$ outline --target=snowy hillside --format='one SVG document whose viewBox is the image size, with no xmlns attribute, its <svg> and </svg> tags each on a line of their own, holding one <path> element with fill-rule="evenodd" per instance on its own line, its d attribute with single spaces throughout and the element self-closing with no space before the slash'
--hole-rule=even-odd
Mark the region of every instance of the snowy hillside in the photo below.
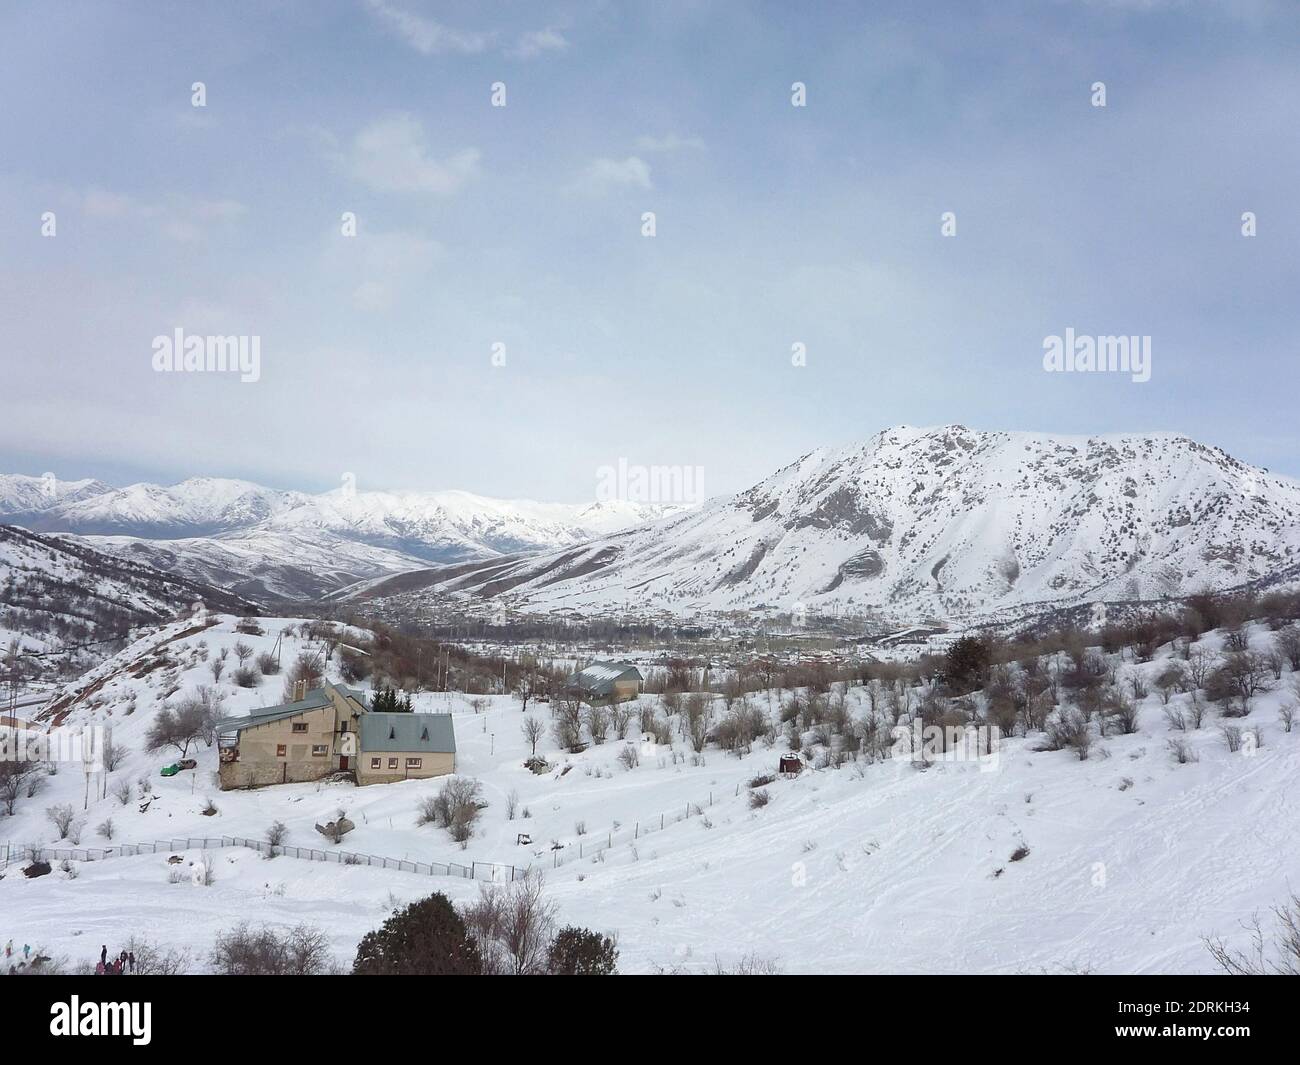
<svg viewBox="0 0 1300 1065">
<path fill-rule="evenodd" d="M 614 500 L 590 504 L 555 504 L 493 499 L 464 492 L 366 492 L 341 489 L 316 495 L 270 489 L 245 481 L 195 477 L 170 487 L 141 483 L 115 489 L 94 481 L 61 482 L 48 478 L 0 475 L 0 521 L 37 531 L 77 534 L 95 547 L 259 598 L 313 598 L 345 585 L 439 562 L 485 559 L 570 546 L 660 517 L 674 508 Z"/>
<path fill-rule="evenodd" d="M 454 713 L 460 773 L 480 780 L 487 805 L 464 850 L 443 829 L 416 825 L 417 804 L 440 787 L 438 779 L 368 787 L 323 783 L 221 793 L 215 788 L 216 751 L 197 746 L 198 770 L 160 779 L 157 768 L 173 756 L 144 754 L 143 737 L 156 710 L 213 681 L 210 664 L 239 640 L 267 653 L 283 633 L 283 659 L 318 648 L 292 619 L 263 620 L 264 635 L 236 634 L 232 617 L 200 629 L 174 626 L 143 639 L 69 689 L 55 716 L 68 727 L 108 723 L 128 754 L 102 784 L 65 767 L 0 823 L 0 841 L 39 845 L 56 860 L 53 874 L 29 881 L 10 866 L 0 884 L 4 934 L 80 961 L 135 934 L 204 955 L 216 934 L 244 919 L 286 927 L 306 921 L 326 930 L 339 963 L 348 964 L 360 937 L 398 905 L 440 890 L 462 903 L 478 894 L 472 879 L 282 857 L 268 862 L 244 846 L 217 847 L 220 838 L 261 840 L 274 820 L 288 825 L 288 843 L 419 863 L 541 868 L 563 919 L 618 935 L 622 972 L 705 971 L 755 953 L 789 972 L 1206 972 L 1212 967 L 1201 937 L 1217 934 L 1244 947 L 1242 920 L 1279 902 L 1300 880 L 1300 813 L 1293 784 L 1300 769 L 1300 730 L 1284 732 L 1276 712 L 1290 697 L 1291 672 L 1233 725 L 1259 728 L 1263 746 L 1229 752 L 1212 713 L 1203 728 L 1173 732 L 1152 680 L 1173 660 L 1168 647 L 1148 664 L 1111 660 L 1121 685 L 1143 677 L 1152 693 L 1140 700 L 1135 733 L 1104 736 L 1086 761 L 1067 751 L 1035 751 L 1041 737 L 1007 739 L 995 759 L 939 760 L 922 769 L 903 757 L 814 769 L 751 789 L 755 776 L 772 773 L 786 745 L 761 743 L 742 757 L 709 746 L 696 755 L 676 731 L 662 744 L 637 729 L 574 755 L 559 751 L 548 734 L 537 747 L 552 768 L 539 776 L 528 770 L 518 702 L 505 696 L 417 693 L 416 708 Z M 163 840 L 161 852 L 57 867 L 59 839 L 44 810 L 62 802 L 76 808 L 81 849 Z M 278 700 L 282 678 L 266 676 L 255 690 L 216 683 L 234 713 Z M 312 827 L 343 809 L 358 827 L 333 849 Z M 207 851 L 216 881 L 205 887 L 168 865 L 168 854 L 200 862 Z M 791 693 L 753 692 L 752 706 L 775 719 Z M 866 689 L 852 686 L 844 695 L 854 720 L 870 712 Z M 1221 652 L 1222 637 L 1211 632 L 1192 651 Z M 1262 651 L 1271 634 L 1255 625 L 1249 640 Z M 1170 755 L 1170 738 L 1188 745 L 1184 762 Z M 1187 709 L 1194 693 L 1178 693 L 1169 709 Z M 630 767 L 621 754 L 630 745 L 639 755 Z M 638 703 L 662 715 L 656 696 Z M 769 797 L 760 807 L 748 798 L 754 789 Z M 112 840 L 95 828 L 112 819 Z"/>
<path fill-rule="evenodd" d="M 196 601 L 218 610 L 243 610 L 251 606 L 231 593 L 86 547 L 75 540 L 29 533 L 21 529 L 0 525 L 0 650 L 14 645 L 22 653 L 49 657 L 26 659 L 22 671 L 29 680 L 56 667 L 65 670 L 79 663 L 97 660 L 112 650 L 112 644 L 126 638 L 134 627 L 149 627 L 181 614 L 190 614 Z M 85 650 L 59 656 L 65 660 L 56 662 L 54 653 L 81 647 Z"/>
<path fill-rule="evenodd" d="M 863 444 L 813 452 L 749 489 L 657 523 L 509 564 L 486 564 L 473 573 L 407 575 L 399 586 L 378 582 L 359 594 L 376 598 L 423 583 L 425 595 L 467 591 L 483 596 L 506 595 L 522 609 L 624 610 L 631 608 L 825 608 L 833 605 L 952 617 L 1037 604 L 1152 599 L 1232 587 L 1280 573 L 1300 562 L 1300 483 L 1238 462 L 1222 452 L 1173 434 L 1085 437 L 977 431 L 951 426 L 929 430 L 901 427 L 879 433 Z"/>
</svg>

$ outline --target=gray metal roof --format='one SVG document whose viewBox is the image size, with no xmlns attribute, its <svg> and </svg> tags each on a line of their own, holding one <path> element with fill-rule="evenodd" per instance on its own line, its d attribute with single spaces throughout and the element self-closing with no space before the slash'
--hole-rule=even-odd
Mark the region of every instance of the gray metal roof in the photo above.
<svg viewBox="0 0 1300 1065">
<path fill-rule="evenodd" d="M 359 742 L 361 752 L 441 753 L 455 753 L 456 749 L 452 716 L 448 714 L 368 712 L 359 719 Z"/>
<path fill-rule="evenodd" d="M 566 682 L 566 687 L 601 695 L 613 693 L 616 680 L 627 678 L 632 673 L 638 681 L 643 679 L 638 669 L 634 666 L 625 663 L 595 662 L 569 677 Z"/>
<path fill-rule="evenodd" d="M 331 699 L 323 687 L 310 690 L 303 699 L 251 710 L 247 715 L 223 719 L 215 723 L 214 728 L 218 734 L 236 733 L 245 729 L 295 716 L 301 713 L 331 705 Z M 361 710 L 366 710 L 367 704 L 364 693 L 333 682 L 324 682 L 327 686 L 358 703 Z"/>
<path fill-rule="evenodd" d="M 330 705 L 331 701 L 324 691 L 318 689 L 310 692 L 304 699 L 279 705 L 254 709 L 246 715 L 219 720 L 213 728 L 219 733 L 237 732 L 252 727 L 295 716 L 301 713 Z"/>
<path fill-rule="evenodd" d="M 367 708 L 368 704 L 365 693 L 357 689 L 350 688 L 345 685 L 332 682 L 325 682 L 329 687 L 360 704 L 362 708 Z"/>
</svg>

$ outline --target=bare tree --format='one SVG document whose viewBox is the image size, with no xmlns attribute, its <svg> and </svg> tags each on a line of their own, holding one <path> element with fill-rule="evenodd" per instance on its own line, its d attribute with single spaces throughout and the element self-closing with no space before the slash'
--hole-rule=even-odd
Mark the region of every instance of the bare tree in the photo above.
<svg viewBox="0 0 1300 1065">
<path fill-rule="evenodd" d="M 598 705 L 590 705 L 586 711 L 586 723 L 594 745 L 603 744 L 608 734 L 610 719 L 609 711 L 606 707 Z"/>
<path fill-rule="evenodd" d="M 544 899 L 544 880 L 539 870 L 529 870 L 522 879 L 506 885 L 481 886 L 479 899 L 462 913 L 466 926 L 475 936 L 481 952 L 484 972 L 492 974 L 525 975 L 544 974 L 547 970 L 550 946 L 555 926 L 555 906 Z"/>
<path fill-rule="evenodd" d="M 1270 949 L 1257 914 L 1244 926 L 1251 934 L 1251 944 L 1248 952 L 1234 951 L 1218 936 L 1203 940 L 1217 965 L 1226 973 L 1234 975 L 1300 975 L 1300 895 L 1293 894 L 1288 902 L 1273 908 L 1277 926 Z"/>
<path fill-rule="evenodd" d="M 558 745 L 565 750 L 573 751 L 581 747 L 581 732 L 582 704 L 575 699 L 561 698 L 552 703 L 555 719 L 551 728 Z"/>
<path fill-rule="evenodd" d="M 0 759 L 0 804 L 3 804 L 5 813 L 10 816 L 14 814 L 18 800 L 25 792 L 29 792 L 31 783 L 39 780 L 39 766 L 32 762 L 7 759 Z"/>
<path fill-rule="evenodd" d="M 146 734 L 146 751 L 154 752 L 168 748 L 175 748 L 182 758 L 186 756 L 190 745 L 199 740 L 207 723 L 202 706 L 191 700 L 187 700 L 174 710 L 165 706 L 158 711 Z"/>
<path fill-rule="evenodd" d="M 1286 660 L 1293 671 L 1300 672 L 1300 627 L 1293 623 L 1278 631 L 1273 638 L 1278 651 Z"/>
<path fill-rule="evenodd" d="M 530 716 L 525 718 L 521 726 L 521 731 L 526 742 L 530 743 L 532 757 L 536 757 L 536 750 L 537 744 L 545 734 L 546 726 L 540 718 Z"/>
<path fill-rule="evenodd" d="M 267 855 L 268 859 L 275 857 L 276 849 L 282 847 L 288 835 L 288 828 L 282 821 L 276 820 L 267 830 L 268 851 Z"/>
<path fill-rule="evenodd" d="M 526 660 L 514 683 L 514 694 L 521 700 L 521 712 L 527 712 L 528 704 L 538 693 L 541 681 L 536 668 L 536 663 L 531 658 Z"/>
</svg>

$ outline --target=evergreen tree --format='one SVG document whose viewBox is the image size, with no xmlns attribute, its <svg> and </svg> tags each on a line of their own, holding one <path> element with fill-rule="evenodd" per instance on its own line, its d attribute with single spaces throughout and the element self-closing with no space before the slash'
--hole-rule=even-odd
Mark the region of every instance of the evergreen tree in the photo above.
<svg viewBox="0 0 1300 1065">
<path fill-rule="evenodd" d="M 618 950 L 612 938 L 581 928 L 566 926 L 557 933 L 550 946 L 548 960 L 548 973 L 555 975 L 615 975 Z"/>
<path fill-rule="evenodd" d="M 478 975 L 481 970 L 480 956 L 476 942 L 468 933 L 463 919 L 445 895 L 436 893 L 428 898 L 412 904 L 388 918 L 378 930 L 366 934 L 360 942 L 352 972 L 358 975 Z"/>
<path fill-rule="evenodd" d="M 991 647 L 986 640 L 971 636 L 964 636 L 956 641 L 947 652 L 944 672 L 947 683 L 955 694 L 964 694 L 981 686 L 991 661 Z"/>
</svg>

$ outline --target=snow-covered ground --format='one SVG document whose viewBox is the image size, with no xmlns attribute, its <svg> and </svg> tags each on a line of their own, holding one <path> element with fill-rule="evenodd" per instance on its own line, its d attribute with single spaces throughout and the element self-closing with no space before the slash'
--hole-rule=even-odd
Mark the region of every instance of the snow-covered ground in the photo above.
<svg viewBox="0 0 1300 1065">
<path fill-rule="evenodd" d="M 1199 972 L 1212 968 L 1201 937 L 1219 934 L 1244 947 L 1243 921 L 1300 888 L 1300 731 L 1284 733 L 1276 715 L 1291 675 L 1236 726 L 1261 725 L 1265 745 L 1252 753 L 1228 753 L 1214 713 L 1188 738 L 1200 761 L 1177 765 L 1167 749 L 1168 732 L 1157 695 L 1144 700 L 1139 734 L 1106 738 L 1088 762 L 1065 752 L 1035 752 L 1035 740 L 1006 740 L 996 762 L 941 762 L 921 771 L 900 760 L 811 771 L 767 785 L 770 804 L 750 810 L 747 781 L 776 767 L 780 746 L 737 759 L 710 747 L 698 760 L 684 747 L 645 745 L 632 727 L 640 764 L 628 770 L 618 758 L 626 743 L 614 739 L 573 756 L 558 752 L 548 733 L 537 749 L 555 768 L 539 777 L 526 769 L 519 703 L 509 697 L 470 697 L 420 693 L 415 708 L 455 714 L 459 773 L 480 779 L 487 806 L 465 850 L 439 828 L 416 825 L 418 801 L 442 786 L 438 779 L 364 788 L 325 783 L 221 793 L 214 784 L 215 749 L 198 749 L 199 769 L 163 780 L 156 771 L 172 757 L 144 754 L 143 735 L 161 699 L 211 681 L 211 658 L 240 640 L 264 651 L 293 619 L 265 619 L 266 636 L 243 636 L 226 617 L 216 626 L 165 645 L 173 665 L 122 672 L 123 664 L 153 660 L 146 639 L 86 680 L 90 693 L 67 721 L 114 724 L 114 737 L 132 752 L 83 813 L 84 780 L 78 767 L 65 767 L 0 825 L 0 841 L 55 843 L 45 808 L 68 801 L 84 819 L 81 846 L 104 847 L 94 828 L 111 815 L 117 842 L 225 836 L 263 838 L 271 821 L 285 821 L 291 845 L 329 847 L 312 826 L 344 809 L 357 826 L 340 849 L 407 860 L 540 866 L 562 920 L 618 934 L 621 971 L 708 970 L 754 952 L 792 972 Z M 394 906 L 439 890 L 462 902 L 480 890 L 472 880 L 280 857 L 268 862 L 247 849 L 214 849 L 215 884 L 171 883 L 166 852 L 77 864 L 78 875 L 24 879 L 12 866 L 0 884 L 0 935 L 82 961 L 136 934 L 204 956 L 217 932 L 243 920 L 324 927 L 341 966 L 350 962 L 357 940 Z M 256 691 L 222 685 L 234 713 L 278 700 L 283 678 L 271 677 Z M 156 797 L 145 812 L 112 796 L 117 780 L 147 778 Z M 281 655 L 287 664 L 309 641 L 286 635 Z M 860 690 L 849 691 L 855 716 L 865 709 Z M 510 792 L 519 794 L 516 819 L 506 818 Z M 1161 661 L 1121 670 L 1159 671 Z M 219 813 L 202 815 L 209 796 Z"/>
</svg>

